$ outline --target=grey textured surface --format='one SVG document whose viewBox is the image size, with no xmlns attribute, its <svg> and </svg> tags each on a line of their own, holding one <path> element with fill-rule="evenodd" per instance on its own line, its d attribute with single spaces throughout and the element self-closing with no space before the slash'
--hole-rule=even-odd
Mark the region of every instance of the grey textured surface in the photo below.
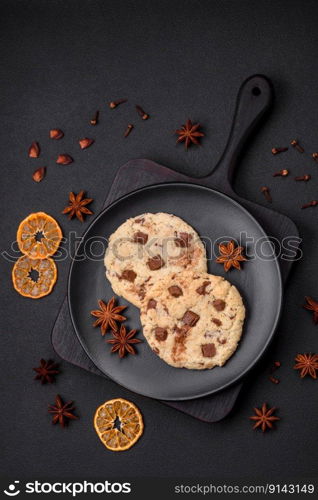
<svg viewBox="0 0 318 500">
<path fill-rule="evenodd" d="M 265 73 L 272 79 L 276 90 L 276 103 L 269 120 L 245 152 L 236 180 L 236 191 L 245 198 L 266 204 L 259 191 L 262 184 L 271 186 L 274 208 L 290 216 L 300 229 L 305 257 L 299 261 L 291 277 L 278 334 L 270 352 L 253 374 L 248 391 L 243 391 L 234 414 L 212 427 L 150 400 L 135 396 L 111 383 L 65 363 L 55 386 L 43 387 L 32 381 L 32 366 L 37 366 L 39 358 L 53 356 L 49 337 L 57 311 L 65 294 L 68 261 L 59 262 L 59 279 L 53 294 L 37 303 L 18 296 L 11 286 L 11 264 L 2 258 L 0 267 L 1 325 L 1 394 L 3 405 L 0 418 L 2 447 L 7 451 L 1 466 L 5 474 L 91 477 L 104 475 L 113 476 L 152 476 L 275 477 L 285 474 L 306 477 L 317 473 L 317 448 L 311 445 L 317 430 L 316 381 L 298 378 L 292 367 L 296 352 L 318 352 L 318 336 L 309 313 L 301 309 L 304 294 L 317 296 L 317 226 L 315 209 L 299 210 L 302 204 L 317 197 L 317 166 L 309 156 L 292 150 L 273 158 L 270 149 L 287 143 L 297 135 L 308 152 L 317 150 L 318 117 L 316 84 L 318 69 L 316 63 L 318 10 L 316 2 L 286 1 L 206 1 L 194 2 L 48 1 L 2 1 L 1 30 L 1 145 L 2 159 L 1 200 L 2 204 L 1 249 L 9 250 L 19 221 L 32 211 L 45 210 L 60 221 L 66 236 L 72 230 L 81 232 L 85 226 L 76 221 L 69 222 L 59 213 L 67 201 L 68 192 L 86 189 L 95 200 L 92 206 L 95 213 L 101 209 L 106 187 L 110 185 L 119 167 L 130 159 L 144 157 L 175 168 L 188 175 L 205 175 L 216 162 L 225 145 L 234 109 L 234 97 L 241 81 L 252 73 Z M 119 454 L 108 453 L 99 443 L 91 424 L 94 410 L 101 401 L 116 396 L 131 398 L 142 409 L 146 424 L 145 435 L 130 452 Z M 81 418 L 65 431 L 51 426 L 45 406 L 53 401 L 56 392 L 75 401 Z M 189 117 L 202 122 L 206 135 L 200 148 L 185 151 L 175 145 L 172 131 Z M 279 407 L 280 421 L 275 432 L 265 435 L 252 431 L 248 415 L 264 401 Z M 281 359 L 280 386 L 267 381 L 268 367 L 274 359 Z M 34 168 L 43 165 L 49 167 L 46 179 L 39 186 L 30 179 Z M 62 151 L 74 155 L 75 163 L 68 167 L 55 166 L 55 157 Z M 38 160 L 27 159 L 27 148 L 34 139 L 40 141 L 42 153 Z M 111 112 L 105 102 L 118 97 L 128 97 L 131 102 Z M 152 116 L 147 122 L 140 121 L 132 108 L 135 103 L 141 104 Z M 80 151 L 77 141 L 82 136 L 95 137 L 96 143 L 87 151 Z M 48 141 L 48 129 L 60 127 L 66 133 L 63 141 Z M 100 125 L 94 129 L 87 122 L 96 109 L 101 109 Z M 294 183 L 292 176 L 311 172 L 312 179 L 308 184 Z M 285 179 L 271 177 L 273 172 L 288 167 L 293 174 Z M 128 122 L 135 123 L 135 129 L 125 141 L 121 135 Z"/>
</svg>

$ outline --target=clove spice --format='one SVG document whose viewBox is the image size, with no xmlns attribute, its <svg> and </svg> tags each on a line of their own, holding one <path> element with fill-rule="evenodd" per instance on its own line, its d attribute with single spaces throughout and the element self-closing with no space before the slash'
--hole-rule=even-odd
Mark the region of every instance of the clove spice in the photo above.
<svg viewBox="0 0 318 500">
<path fill-rule="evenodd" d="M 109 107 L 112 109 L 116 108 L 119 105 L 123 103 L 127 102 L 127 99 L 120 99 L 118 100 L 109 102 Z"/>
<path fill-rule="evenodd" d="M 280 380 L 276 377 L 275 377 L 271 374 L 278 369 L 281 365 L 281 362 L 279 361 L 275 361 L 272 366 L 270 370 L 270 373 L 269 377 L 268 377 L 271 382 L 275 384 L 279 384 L 280 382 Z"/>
<path fill-rule="evenodd" d="M 143 120 L 147 120 L 149 118 L 149 114 L 146 113 L 141 107 L 142 106 L 136 105 L 136 108 L 137 112 L 142 119 Z"/>
<path fill-rule="evenodd" d="M 125 139 L 131 132 L 134 127 L 132 124 L 128 124 L 127 128 L 124 134 Z"/>
<path fill-rule="evenodd" d="M 270 377 L 269 375 L 269 379 L 272 383 L 276 384 L 279 384 L 280 382 L 281 381 L 277 378 L 271 375 Z"/>
<path fill-rule="evenodd" d="M 281 362 L 279 361 L 274 361 L 274 362 L 270 370 L 271 374 L 272 373 L 276 370 L 281 366 Z"/>
<path fill-rule="evenodd" d="M 304 148 L 299 144 L 298 140 L 295 139 L 291 141 L 291 146 L 292 146 L 296 149 L 301 153 L 305 152 L 304 151 Z"/>
<path fill-rule="evenodd" d="M 94 115 L 90 121 L 90 123 L 92 126 L 96 126 L 98 124 L 99 116 L 99 111 L 96 111 Z"/>
<path fill-rule="evenodd" d="M 289 172 L 287 169 L 284 169 L 280 171 L 273 174 L 274 177 L 279 176 L 285 177 L 286 176 L 290 173 Z"/>
<path fill-rule="evenodd" d="M 300 176 L 295 177 L 295 181 L 309 181 L 311 179 L 311 175 L 307 174 L 306 175 Z"/>
<path fill-rule="evenodd" d="M 273 155 L 276 155 L 280 153 L 284 152 L 288 150 L 288 147 L 280 147 L 276 148 L 272 148 L 272 150 L 271 151 Z"/>
<path fill-rule="evenodd" d="M 312 152 L 312 158 L 316 161 L 318 161 L 318 152 L 314 152 L 313 154 Z"/>
<path fill-rule="evenodd" d="M 303 209 L 316 206 L 318 205 L 318 201 L 316 200 L 314 200 L 306 204 L 301 207 Z"/>
<path fill-rule="evenodd" d="M 272 203 L 272 199 L 269 188 L 267 186 L 263 186 L 261 189 L 261 191 L 264 195 L 265 199 L 270 203 Z"/>
</svg>

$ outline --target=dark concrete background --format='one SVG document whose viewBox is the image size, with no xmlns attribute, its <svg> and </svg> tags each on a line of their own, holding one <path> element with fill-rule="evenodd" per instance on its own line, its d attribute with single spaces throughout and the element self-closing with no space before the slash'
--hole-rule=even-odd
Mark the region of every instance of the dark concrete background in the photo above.
<svg viewBox="0 0 318 500">
<path fill-rule="evenodd" d="M 267 204 L 260 193 L 261 185 L 270 185 L 273 197 L 273 208 L 290 216 L 298 225 L 303 241 L 304 257 L 295 268 L 286 291 L 283 314 L 275 341 L 266 357 L 250 377 L 231 416 L 217 424 L 207 425 L 156 402 L 136 395 L 64 362 L 55 386 L 42 386 L 33 380 L 32 366 L 37 366 L 40 358 L 56 357 L 50 344 L 50 332 L 65 291 L 69 260 L 59 264 L 59 279 L 52 294 L 38 302 L 23 298 L 12 289 L 11 264 L 1 257 L 0 271 L 1 321 L 1 405 L 0 418 L 2 450 L 6 451 L 1 467 L 2 473 L 11 476 L 91 477 L 180 476 L 219 478 L 247 477 L 314 476 L 317 472 L 317 382 L 311 379 L 301 380 L 292 368 L 296 352 L 318 352 L 318 332 L 308 312 L 301 308 L 305 295 L 318 296 L 317 222 L 318 208 L 300 211 L 301 204 L 317 197 L 318 166 L 307 153 L 318 150 L 317 47 L 318 6 L 316 1 L 118 1 L 5 1 L 1 1 L 1 109 L 1 250 L 8 250 L 21 220 L 31 212 L 45 210 L 60 222 L 65 235 L 73 229 L 80 234 L 88 224 L 68 220 L 61 213 L 70 192 L 85 189 L 94 200 L 92 208 L 97 214 L 117 169 L 130 158 L 145 157 L 192 175 L 206 175 L 219 157 L 225 145 L 231 122 L 237 90 L 243 80 L 253 73 L 263 73 L 272 79 L 276 93 L 275 106 L 267 121 L 246 148 L 236 180 L 238 194 L 262 204 Z M 142 409 L 146 425 L 144 436 L 130 452 L 116 454 L 108 451 L 99 443 L 92 426 L 92 416 L 96 407 L 105 400 L 117 396 L 130 398 Z M 66 400 L 74 399 L 80 419 L 65 430 L 52 426 L 46 408 L 58 391 Z M 181 146 L 176 147 L 172 132 L 189 117 L 203 124 L 206 135 L 200 148 L 191 148 L 187 154 Z M 259 406 L 265 401 L 279 408 L 280 421 L 276 431 L 264 435 L 252 430 L 249 419 L 253 406 Z M 295 136 L 300 139 L 307 152 L 301 155 L 292 149 L 276 158 L 271 155 L 271 147 L 287 145 Z M 280 386 L 272 385 L 267 378 L 268 367 L 274 359 L 282 361 Z M 38 185 L 31 180 L 33 169 L 44 165 L 48 166 L 47 177 Z M 65 167 L 54 164 L 57 154 L 65 152 L 74 156 L 75 164 Z M 42 150 L 40 159 L 28 159 L 27 150 L 33 140 L 39 141 Z M 56 126 L 66 132 L 63 141 L 49 141 L 47 132 Z M 84 136 L 93 137 L 97 142 L 87 151 L 80 151 L 77 141 Z M 152 116 L 144 123 L 135 114 L 134 103 L 140 103 Z M 105 104 L 110 100 L 127 96 L 129 103 L 113 111 Z M 93 129 L 88 122 L 96 108 L 101 110 L 100 124 Z M 294 182 L 293 176 L 311 172 L 312 180 L 307 184 Z M 284 179 L 272 177 L 272 173 L 283 168 L 290 168 L 291 176 Z M 128 122 L 135 123 L 135 129 L 126 141 L 122 136 Z"/>
</svg>

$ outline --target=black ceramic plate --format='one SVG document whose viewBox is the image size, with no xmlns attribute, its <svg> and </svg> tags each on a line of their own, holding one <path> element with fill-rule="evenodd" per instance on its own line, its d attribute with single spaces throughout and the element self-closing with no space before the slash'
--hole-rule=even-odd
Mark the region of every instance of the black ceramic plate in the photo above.
<svg viewBox="0 0 318 500">
<path fill-rule="evenodd" d="M 271 340 L 279 318 L 282 299 L 282 287 L 279 266 L 276 259 L 269 257 L 272 253 L 272 246 L 260 225 L 243 207 L 227 196 L 209 188 L 187 183 L 172 183 L 151 186 L 136 191 L 125 196 L 108 207 L 95 219 L 86 232 L 77 251 L 77 257 L 72 264 L 69 277 L 68 296 L 72 321 L 80 342 L 93 363 L 103 372 L 119 384 L 137 393 L 162 400 L 182 400 L 196 398 L 216 392 L 237 381 L 250 370 L 260 357 Z M 137 346 L 138 354 L 120 359 L 117 354 L 110 354 L 110 345 L 106 344 L 98 329 L 92 326 L 94 318 L 90 315 L 90 311 L 97 308 L 98 299 L 108 300 L 114 295 L 106 278 L 103 260 L 104 247 L 102 239 L 107 238 L 128 218 L 147 212 L 171 212 L 184 219 L 203 237 L 210 238 L 213 242 L 218 237 L 239 238 L 241 234 L 243 244 L 253 257 L 245 263 L 243 271 L 233 270 L 225 274 L 222 266 L 211 259 L 211 247 L 207 245 L 210 273 L 223 275 L 237 286 L 243 297 L 247 312 L 243 334 L 238 349 L 223 367 L 200 371 L 172 368 L 154 354 L 145 341 Z M 120 298 L 118 303 L 128 305 L 126 312 L 128 326 L 140 330 L 139 337 L 143 339 L 138 309 Z M 262 250 L 263 258 L 257 257 Z"/>
</svg>

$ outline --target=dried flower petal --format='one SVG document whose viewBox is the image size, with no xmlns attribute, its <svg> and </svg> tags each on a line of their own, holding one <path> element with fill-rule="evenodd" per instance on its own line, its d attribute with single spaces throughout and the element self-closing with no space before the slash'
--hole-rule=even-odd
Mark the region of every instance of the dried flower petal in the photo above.
<svg viewBox="0 0 318 500">
<path fill-rule="evenodd" d="M 35 182 L 41 182 L 43 179 L 46 173 L 46 167 L 41 167 L 37 169 L 33 172 L 33 173 L 32 177 Z"/>
<path fill-rule="evenodd" d="M 70 155 L 66 154 L 63 154 L 59 155 L 56 161 L 57 164 L 66 165 L 67 165 L 73 162 L 73 158 Z"/>
<path fill-rule="evenodd" d="M 84 139 L 79 140 L 79 144 L 81 148 L 81 149 L 85 149 L 91 146 L 94 142 L 94 140 L 92 139 L 86 138 L 82 138 Z"/>
<path fill-rule="evenodd" d="M 58 140 L 62 138 L 63 138 L 64 134 L 62 130 L 58 129 L 52 129 L 51 131 L 50 129 L 50 134 L 49 134 L 51 139 Z"/>
<path fill-rule="evenodd" d="M 33 142 L 29 148 L 28 153 L 29 157 L 34 158 L 38 158 L 40 154 L 40 148 L 38 143 L 37 142 Z"/>
</svg>

